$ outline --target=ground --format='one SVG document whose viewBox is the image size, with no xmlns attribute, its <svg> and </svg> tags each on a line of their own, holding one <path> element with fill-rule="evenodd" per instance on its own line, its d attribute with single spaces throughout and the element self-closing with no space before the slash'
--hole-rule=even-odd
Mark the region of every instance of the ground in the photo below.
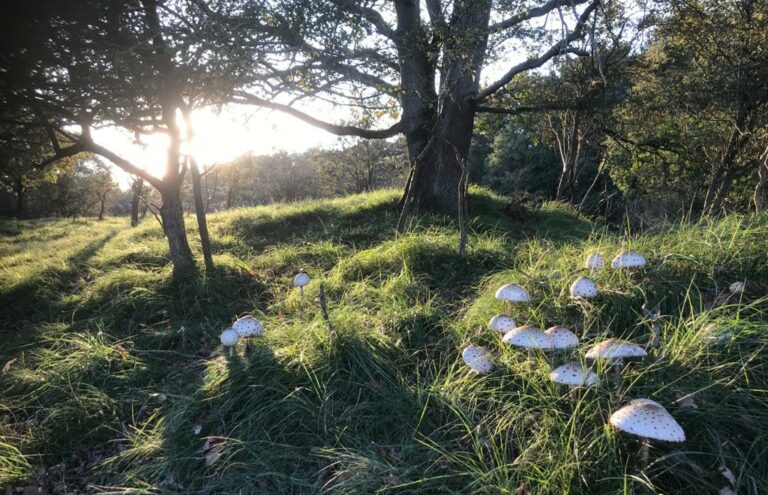
<svg viewBox="0 0 768 495">
<path fill-rule="evenodd" d="M 728 488 L 742 494 L 768 493 L 768 217 L 735 216 L 711 223 L 665 226 L 637 235 L 620 236 L 555 204 L 545 204 L 523 223 L 505 214 L 506 199 L 478 189 L 472 196 L 468 255 L 457 256 L 457 233 L 451 218 L 419 216 L 404 235 L 395 236 L 397 191 L 386 191 L 332 200 L 234 210 L 210 216 L 216 270 L 184 282 L 173 280 L 161 231 L 152 217 L 133 230 L 126 219 L 25 221 L 0 223 L 0 367 L 0 485 L 28 493 L 488 493 L 533 494 L 658 492 L 704 494 Z M 508 311 L 520 324 L 569 325 L 585 338 L 575 357 L 608 333 L 648 345 L 652 329 L 640 310 L 644 302 L 662 309 L 662 354 L 627 367 L 619 378 L 600 367 L 601 381 L 595 388 L 573 393 L 548 381 L 549 365 L 568 356 L 527 355 L 505 345 L 486 325 L 492 315 Z M 605 425 L 611 412 L 639 396 L 659 401 L 676 417 L 688 436 L 684 444 L 653 443 L 647 469 L 639 463 L 640 442 Z M 568 297 L 569 282 L 582 274 L 585 255 L 598 249 L 610 258 L 623 246 L 640 250 L 651 262 L 646 269 L 629 274 L 606 269 L 595 275 L 601 295 L 588 303 Z M 228 359 L 217 338 L 221 330 L 243 313 L 253 313 L 266 326 L 266 335 Z M 488 376 L 473 375 L 460 359 L 467 344 L 485 345 L 492 350 L 497 369 Z M 493 297 L 496 287 L 512 281 L 526 286 L 534 303 L 510 308 Z M 303 298 L 291 285 L 292 276 L 303 267 L 313 278 Z M 333 331 L 328 331 L 317 302 L 320 283 L 325 285 Z M 727 296 L 730 282 L 746 281 L 745 293 Z M 190 239 L 197 239 L 189 217 Z"/>
</svg>

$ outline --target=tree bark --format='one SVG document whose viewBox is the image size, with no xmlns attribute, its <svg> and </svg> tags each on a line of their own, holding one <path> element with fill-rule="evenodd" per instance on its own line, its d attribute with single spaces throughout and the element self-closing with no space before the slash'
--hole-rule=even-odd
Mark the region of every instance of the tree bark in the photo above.
<svg viewBox="0 0 768 495">
<path fill-rule="evenodd" d="M 144 184 L 144 179 L 139 177 L 134 180 L 131 186 L 132 192 L 133 193 L 131 203 L 131 227 L 136 227 L 139 223 L 139 210 L 141 195 L 143 194 Z"/>
<path fill-rule="evenodd" d="M 99 195 L 100 207 L 100 208 L 98 216 L 98 220 L 101 221 L 104 219 L 106 196 L 108 193 L 108 191 L 106 191 Z"/>
<path fill-rule="evenodd" d="M 174 268 L 174 275 L 182 275 L 195 271 L 195 262 L 187 240 L 185 227 L 183 206 L 179 187 L 171 187 L 163 187 L 160 191 L 162 202 L 160 209 L 160 214 L 163 230 L 168 240 L 170 257 Z"/>
<path fill-rule="evenodd" d="M 395 1 L 398 23 L 397 27 L 398 39 L 397 44 L 403 93 L 401 98 L 403 130 L 406 139 L 411 170 L 407 190 L 402 201 L 403 207 L 398 227 L 399 232 L 403 230 L 407 216 L 415 209 L 437 209 L 457 213 L 460 202 L 459 194 L 463 173 L 462 164 L 466 162 L 473 133 L 476 107 L 475 99 L 479 91 L 480 72 L 487 43 L 487 29 L 490 13 L 490 1 L 484 0 L 455 2 L 450 25 L 446 29 L 440 78 L 440 94 L 435 93 L 437 47 L 426 36 L 421 25 L 419 3 L 412 0 Z M 451 36 L 451 32 L 461 33 L 461 36 Z"/>
<path fill-rule="evenodd" d="M 753 199 L 754 205 L 756 212 L 762 212 L 765 208 L 765 195 L 766 187 L 768 184 L 768 146 L 759 158 L 758 175 L 758 181 L 755 187 Z"/>
<path fill-rule="evenodd" d="M 18 220 L 23 219 L 25 211 L 24 210 L 24 203 L 25 187 L 22 179 L 17 177 L 14 181 L 14 192 L 16 196 L 15 215 Z"/>
<path fill-rule="evenodd" d="M 207 224 L 206 213 L 202 195 L 201 177 L 196 160 L 190 157 L 190 170 L 191 174 L 196 215 L 206 269 L 211 272 L 214 267 Z"/>
</svg>

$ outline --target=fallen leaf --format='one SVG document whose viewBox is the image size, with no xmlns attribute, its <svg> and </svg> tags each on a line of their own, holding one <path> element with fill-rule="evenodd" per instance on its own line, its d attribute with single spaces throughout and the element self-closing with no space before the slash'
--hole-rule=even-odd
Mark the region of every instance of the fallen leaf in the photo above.
<svg viewBox="0 0 768 495">
<path fill-rule="evenodd" d="M 198 424 L 193 427 L 193 431 L 194 435 L 198 435 L 201 433 L 202 429 L 202 425 Z"/>
<path fill-rule="evenodd" d="M 698 405 L 695 402 L 694 396 L 693 395 L 689 395 L 677 400 L 677 402 L 681 408 L 691 408 L 698 409 Z"/>
<path fill-rule="evenodd" d="M 730 483 L 732 487 L 736 488 L 737 481 L 735 476 L 731 470 L 725 466 L 720 466 L 719 471 Z"/>
</svg>

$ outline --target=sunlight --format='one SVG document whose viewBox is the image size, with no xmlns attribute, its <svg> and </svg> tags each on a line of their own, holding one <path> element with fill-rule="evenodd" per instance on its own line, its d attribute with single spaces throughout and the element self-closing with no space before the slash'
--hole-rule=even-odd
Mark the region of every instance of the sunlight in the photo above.
<svg viewBox="0 0 768 495">
<path fill-rule="evenodd" d="M 196 110 L 192 115 L 194 130 L 193 143 L 182 143 L 182 154 L 191 153 L 203 169 L 214 164 L 226 163 L 249 151 L 255 154 L 271 154 L 278 151 L 299 152 L 315 147 L 330 147 L 338 140 L 335 136 L 278 112 L 258 109 L 227 108 L 218 113 L 208 109 Z M 120 155 L 158 177 L 162 177 L 165 172 L 168 137 L 161 133 L 143 136 L 139 144 L 126 131 L 111 127 L 105 127 L 94 131 L 94 137 L 97 142 L 115 151 Z M 122 188 L 127 188 L 131 177 L 119 168 L 113 166 L 114 175 Z M 336 118 L 332 110 L 320 114 Z"/>
</svg>

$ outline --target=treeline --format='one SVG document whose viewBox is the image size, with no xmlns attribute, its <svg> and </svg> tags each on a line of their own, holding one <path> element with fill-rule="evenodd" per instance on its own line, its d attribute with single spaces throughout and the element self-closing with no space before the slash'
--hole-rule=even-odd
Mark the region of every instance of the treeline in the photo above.
<svg viewBox="0 0 768 495">
<path fill-rule="evenodd" d="M 342 139 L 334 149 L 314 148 L 302 153 L 281 152 L 271 155 L 244 154 L 231 162 L 214 165 L 200 172 L 205 211 L 212 212 L 238 207 L 252 206 L 274 202 L 346 195 L 384 188 L 403 186 L 407 172 L 407 160 L 402 140 L 374 141 Z M 134 208 L 137 215 L 143 217 L 153 210 L 157 211 L 162 200 L 155 189 L 135 177 L 130 185 L 121 189 L 112 177 L 108 166 L 96 156 L 83 156 L 60 162 L 39 172 L 20 174 L 8 173 L 2 177 L 5 188 L 0 194 L 0 216 L 21 218 L 104 216 L 129 216 Z M 182 186 L 182 202 L 187 213 L 194 209 L 193 184 L 188 175 Z"/>
</svg>

